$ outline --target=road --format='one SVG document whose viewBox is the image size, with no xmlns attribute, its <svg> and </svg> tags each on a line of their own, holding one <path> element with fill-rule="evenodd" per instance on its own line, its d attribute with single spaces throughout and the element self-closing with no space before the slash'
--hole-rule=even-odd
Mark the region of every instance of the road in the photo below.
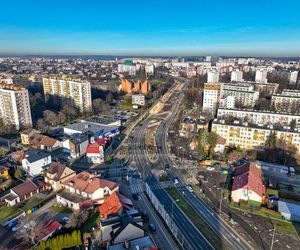
<svg viewBox="0 0 300 250">
<path fill-rule="evenodd" d="M 142 125 L 138 126 L 134 131 L 130 148 L 130 153 L 132 160 L 131 165 L 136 166 L 139 170 L 144 180 L 149 186 L 152 191 L 156 196 L 160 202 L 160 203 L 164 205 L 164 208 L 173 220 L 179 231 L 178 233 L 181 237 L 184 250 L 185 249 L 214 249 L 213 247 L 202 234 L 195 226 L 194 224 L 185 214 L 178 206 L 175 202 L 160 185 L 160 184 L 154 176 L 150 170 L 155 166 L 148 160 L 145 149 L 145 133 L 149 123 L 154 116 L 150 115 L 143 121 Z"/>
<path fill-rule="evenodd" d="M 157 145 L 159 149 L 159 153 L 161 168 L 164 169 L 167 165 L 170 168 L 166 170 L 170 178 L 174 180 L 176 178 L 178 179 L 179 183 L 175 185 L 177 189 L 180 193 L 184 194 L 183 196 L 186 200 L 194 209 L 197 213 L 211 228 L 221 239 L 223 239 L 230 248 L 240 250 L 240 249 L 245 250 L 251 249 L 250 245 L 232 228 L 216 213 L 201 199 L 193 193 L 189 192 L 186 185 L 180 177 L 176 175 L 176 169 L 174 163 L 169 155 L 169 151 L 167 147 L 167 140 L 168 130 L 172 122 L 173 121 L 180 106 L 182 96 L 179 96 L 179 100 L 173 104 L 171 111 L 165 120 L 160 125 L 156 133 L 155 137 Z"/>
</svg>

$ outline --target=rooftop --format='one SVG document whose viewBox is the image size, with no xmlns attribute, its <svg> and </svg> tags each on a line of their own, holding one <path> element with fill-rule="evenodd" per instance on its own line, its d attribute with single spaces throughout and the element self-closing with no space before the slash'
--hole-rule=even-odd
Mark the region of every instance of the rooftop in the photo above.
<svg viewBox="0 0 300 250">
<path fill-rule="evenodd" d="M 158 249 L 150 236 L 146 236 L 144 237 L 135 239 L 128 241 L 128 247 L 126 247 L 124 242 L 108 246 L 108 250 L 134 250 L 138 249 L 151 250 L 156 250 Z"/>
<path fill-rule="evenodd" d="M 47 157 L 51 155 L 50 154 L 42 151 L 29 151 L 31 152 L 27 152 L 26 157 L 27 161 L 31 163 Z"/>
</svg>

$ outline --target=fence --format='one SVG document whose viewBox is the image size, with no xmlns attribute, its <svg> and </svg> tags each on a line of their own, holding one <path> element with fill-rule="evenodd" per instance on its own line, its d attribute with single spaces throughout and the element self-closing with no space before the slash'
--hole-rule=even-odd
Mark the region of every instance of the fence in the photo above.
<svg viewBox="0 0 300 250">
<path fill-rule="evenodd" d="M 183 249 L 188 250 L 194 250 L 194 249 L 189 242 L 189 241 L 182 233 L 177 226 L 173 219 L 172 214 L 171 215 L 165 210 L 164 205 L 160 203 L 158 199 L 152 191 L 148 184 L 146 182 L 146 192 L 152 204 L 156 210 L 160 215 L 176 239 Z M 176 203 L 175 206 L 177 206 Z M 173 205 L 174 207 L 174 202 Z"/>
</svg>

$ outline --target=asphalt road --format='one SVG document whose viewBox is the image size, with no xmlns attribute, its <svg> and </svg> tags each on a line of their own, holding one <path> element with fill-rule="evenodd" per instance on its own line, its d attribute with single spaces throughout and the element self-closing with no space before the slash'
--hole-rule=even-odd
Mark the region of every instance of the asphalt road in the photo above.
<svg viewBox="0 0 300 250">
<path fill-rule="evenodd" d="M 183 244 L 183 249 L 214 249 L 212 245 L 208 241 L 202 234 L 195 226 L 193 222 L 186 216 L 184 212 L 180 209 L 176 203 L 167 193 L 160 185 L 160 184 L 151 172 L 151 168 L 154 167 L 150 162 L 147 157 L 145 149 L 145 132 L 147 128 L 148 124 L 153 117 L 149 116 L 143 121 L 142 125 L 137 127 L 134 132 L 133 135 L 130 153 L 131 154 L 132 162 L 139 170 L 144 180 L 149 186 L 160 202 L 160 203 L 164 205 L 164 208 L 169 215 L 173 218 L 174 222 L 177 227 L 179 231 L 178 233 L 181 237 Z"/>
<path fill-rule="evenodd" d="M 178 99 L 174 104 L 171 111 L 165 120 L 160 125 L 155 136 L 156 138 L 157 147 L 159 148 L 160 163 L 163 170 L 167 165 L 168 167 L 167 172 L 170 178 L 174 180 L 176 178 L 178 179 L 179 183 L 175 185 L 175 186 L 180 193 L 184 194 L 183 196 L 186 200 L 194 209 L 197 213 L 211 228 L 221 239 L 225 241 L 228 246 L 232 249 L 242 250 L 246 250 L 251 249 L 250 245 L 233 229 L 201 199 L 193 193 L 189 192 L 181 178 L 176 175 L 176 169 L 173 167 L 175 163 L 170 159 L 167 144 L 167 138 L 168 130 L 172 122 L 173 121 L 180 106 L 181 100 L 183 97 L 181 94 Z"/>
</svg>

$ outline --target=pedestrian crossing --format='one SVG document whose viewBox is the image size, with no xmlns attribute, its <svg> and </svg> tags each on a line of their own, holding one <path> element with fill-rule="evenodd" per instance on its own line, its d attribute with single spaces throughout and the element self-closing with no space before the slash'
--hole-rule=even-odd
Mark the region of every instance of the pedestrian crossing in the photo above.
<svg viewBox="0 0 300 250">
<path fill-rule="evenodd" d="M 130 184 L 131 193 L 133 194 L 136 193 L 140 193 L 144 192 L 144 188 L 143 183 L 141 183 L 139 179 L 135 178 L 130 178 L 129 182 Z"/>
</svg>

